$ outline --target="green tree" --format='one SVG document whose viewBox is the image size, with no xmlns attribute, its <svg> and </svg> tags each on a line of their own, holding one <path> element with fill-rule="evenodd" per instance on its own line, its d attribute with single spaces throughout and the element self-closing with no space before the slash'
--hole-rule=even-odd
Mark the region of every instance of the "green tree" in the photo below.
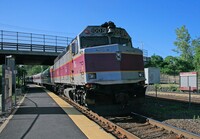
<svg viewBox="0 0 200 139">
<path fill-rule="evenodd" d="M 17 71 L 17 75 L 16 75 L 18 82 L 17 81 L 17 86 L 19 86 L 23 84 L 24 84 L 24 78 L 27 73 L 26 69 L 23 67 L 25 66 L 19 65 L 16 66 Z"/>
<path fill-rule="evenodd" d="M 173 75 L 175 71 L 174 72 L 175 68 L 174 70 L 175 60 L 176 58 L 172 56 L 168 56 L 164 59 L 163 66 L 161 69 L 161 73 L 170 74 L 168 75 Z"/>
<path fill-rule="evenodd" d="M 193 66 L 186 61 L 181 59 L 177 57 L 169 56 L 168 56 L 164 59 L 163 66 L 161 69 L 161 72 L 166 74 L 173 75 L 177 75 L 181 72 L 185 72 L 193 70 Z"/>
<path fill-rule="evenodd" d="M 50 66 L 42 65 L 26 65 L 24 66 L 27 72 L 27 76 L 33 75 L 41 72 L 48 68 Z"/>
<path fill-rule="evenodd" d="M 192 43 L 192 44 L 194 48 L 194 66 L 196 70 L 200 71 L 200 37 L 198 38 L 193 40 Z"/>
<path fill-rule="evenodd" d="M 176 34 L 177 38 L 176 36 L 176 41 L 174 43 L 175 46 L 177 46 L 177 49 L 174 50 L 175 52 L 180 53 L 180 57 L 181 59 L 189 62 L 190 63 L 192 63 L 193 59 L 193 50 L 191 44 L 191 38 L 189 33 L 188 30 L 184 24 L 182 27 L 178 28 L 175 30 Z"/>
<path fill-rule="evenodd" d="M 157 55 L 156 56 L 155 54 L 151 56 L 149 61 L 148 62 L 145 66 L 146 67 L 162 67 L 163 62 L 163 58 L 161 56 Z"/>
</svg>

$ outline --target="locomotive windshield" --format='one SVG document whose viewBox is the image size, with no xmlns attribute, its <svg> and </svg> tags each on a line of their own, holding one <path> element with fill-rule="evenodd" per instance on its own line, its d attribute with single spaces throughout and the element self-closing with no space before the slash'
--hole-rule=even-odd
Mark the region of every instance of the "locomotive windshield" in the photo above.
<svg viewBox="0 0 200 139">
<path fill-rule="evenodd" d="M 113 24 L 115 23 L 108 23 L 107 25 L 97 26 L 88 26 L 80 35 L 80 42 L 81 48 L 84 48 L 97 46 L 113 44 L 120 44 L 125 46 L 129 46 L 132 47 L 131 43 L 131 39 L 127 32 L 122 28 L 115 28 L 117 27 Z"/>
<path fill-rule="evenodd" d="M 131 43 L 129 39 L 125 38 L 115 37 L 111 37 L 111 41 L 109 44 L 109 37 L 107 36 L 83 36 L 85 37 L 81 37 L 81 47 L 84 48 L 98 46 L 102 45 L 115 44 L 123 44 L 123 45 L 125 44 L 127 46 L 131 46 Z"/>
<path fill-rule="evenodd" d="M 107 36 L 88 36 L 86 37 L 81 37 L 81 44 L 82 48 L 84 48 L 96 46 L 109 44 L 109 41 Z"/>
</svg>

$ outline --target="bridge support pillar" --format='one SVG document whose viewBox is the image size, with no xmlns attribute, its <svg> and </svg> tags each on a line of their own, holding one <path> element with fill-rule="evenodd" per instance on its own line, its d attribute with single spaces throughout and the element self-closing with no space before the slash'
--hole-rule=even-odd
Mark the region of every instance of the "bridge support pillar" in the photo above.
<svg viewBox="0 0 200 139">
<path fill-rule="evenodd" d="M 15 74 L 13 69 L 15 66 L 15 60 L 11 57 L 13 56 L 5 56 L 5 63 L 2 67 L 2 112 L 10 112 L 12 109 L 13 104 L 12 97 L 12 96 L 15 91 Z"/>
<path fill-rule="evenodd" d="M 12 88 L 12 96 L 14 93 L 15 100 L 14 101 L 14 105 L 16 105 L 16 72 L 15 61 L 15 57 L 14 57 L 11 55 L 7 56 L 5 56 L 5 65 L 6 69 L 10 70 L 12 73 L 12 82 L 11 80 Z"/>
</svg>

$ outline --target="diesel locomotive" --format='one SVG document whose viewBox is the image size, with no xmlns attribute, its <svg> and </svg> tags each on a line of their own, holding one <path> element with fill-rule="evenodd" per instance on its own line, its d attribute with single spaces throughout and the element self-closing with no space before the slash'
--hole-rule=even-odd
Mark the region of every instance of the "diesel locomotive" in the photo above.
<svg viewBox="0 0 200 139">
<path fill-rule="evenodd" d="M 132 98 L 143 97 L 145 96 L 145 82 L 144 71 L 143 54 L 141 50 L 133 47 L 132 43 L 131 38 L 125 29 L 118 27 L 112 22 L 107 22 L 99 26 L 88 26 L 78 35 L 72 41 L 66 48 L 54 61 L 54 65 L 50 67 L 43 72 L 32 76 L 27 79 L 31 80 L 35 83 L 41 84 L 45 86 L 49 89 L 52 89 L 59 94 L 63 94 L 75 101 L 83 105 L 94 104 L 98 104 L 106 102 L 120 104 L 124 104 L 129 102 Z"/>
</svg>

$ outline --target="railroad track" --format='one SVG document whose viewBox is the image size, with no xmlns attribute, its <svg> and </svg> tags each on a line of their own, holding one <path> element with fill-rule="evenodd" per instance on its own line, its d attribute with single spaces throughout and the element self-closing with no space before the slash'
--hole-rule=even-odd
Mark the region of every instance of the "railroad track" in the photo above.
<svg viewBox="0 0 200 139">
<path fill-rule="evenodd" d="M 161 96 L 162 95 L 156 97 L 158 98 L 155 97 L 157 96 L 150 95 L 146 95 L 147 100 L 149 98 L 153 98 L 157 99 L 157 98 L 160 100 L 162 100 L 170 102 L 177 102 L 185 104 L 189 104 L 189 100 L 188 102 L 187 98 L 178 98 L 174 96 L 163 96 L 165 95 Z M 191 104 L 197 106 L 199 106 L 200 104 L 200 99 L 196 99 L 192 98 Z"/>
<path fill-rule="evenodd" d="M 160 138 L 173 139 L 200 139 L 200 136 L 174 127 L 168 125 L 157 121 L 135 113 L 132 113 L 132 116 L 120 117 L 108 117 L 106 118 L 102 117 L 95 113 L 89 110 L 89 109 L 78 104 L 64 96 L 60 96 L 62 98 L 81 112 L 89 118 L 96 122 L 98 124 L 108 132 L 113 134 L 116 137 L 120 139 L 141 139 L 139 138 L 146 139 L 153 139 L 157 138 L 162 139 Z M 134 116 L 139 117 L 141 117 L 139 121 L 136 117 L 135 119 Z"/>
<path fill-rule="evenodd" d="M 179 93 L 168 93 L 162 92 L 164 93 L 158 93 L 157 97 L 159 98 L 172 100 L 182 102 L 188 103 L 189 101 L 189 94 Z M 200 104 L 200 95 L 198 94 L 192 94 L 191 99 L 191 103 L 196 104 Z M 152 97 L 156 97 L 156 94 L 154 93 L 147 93 L 147 95 L 145 96 L 150 97 L 148 96 Z"/>
<path fill-rule="evenodd" d="M 160 139 L 160 138 L 164 139 L 168 139 L 181 138 L 181 139 L 190 138 L 196 139 L 200 138 L 200 136 L 197 135 L 171 126 L 155 120 L 149 118 L 132 112 L 132 114 L 131 116 L 123 117 L 108 117 L 108 119 L 124 129 L 135 135 L 140 138 L 145 139 Z"/>
</svg>

